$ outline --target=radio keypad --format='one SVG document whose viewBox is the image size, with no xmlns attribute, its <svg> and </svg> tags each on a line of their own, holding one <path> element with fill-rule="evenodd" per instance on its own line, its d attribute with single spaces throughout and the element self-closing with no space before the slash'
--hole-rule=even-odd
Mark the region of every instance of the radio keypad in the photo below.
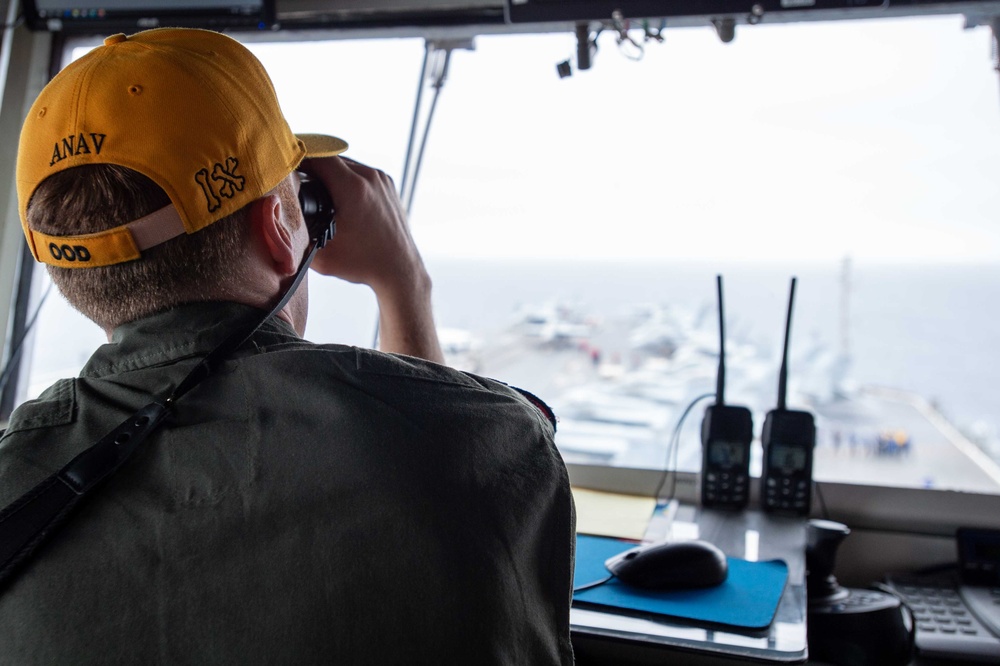
<svg viewBox="0 0 1000 666">
<path fill-rule="evenodd" d="M 806 509 L 808 500 L 809 484 L 806 479 L 791 477 L 772 477 L 767 478 L 764 500 L 769 507 L 781 510 L 797 511 Z"/>
<path fill-rule="evenodd" d="M 748 489 L 748 475 L 740 473 L 725 471 L 713 471 L 705 474 L 703 480 L 704 485 L 703 494 L 707 500 L 721 504 L 736 504 L 745 503 Z"/>
</svg>

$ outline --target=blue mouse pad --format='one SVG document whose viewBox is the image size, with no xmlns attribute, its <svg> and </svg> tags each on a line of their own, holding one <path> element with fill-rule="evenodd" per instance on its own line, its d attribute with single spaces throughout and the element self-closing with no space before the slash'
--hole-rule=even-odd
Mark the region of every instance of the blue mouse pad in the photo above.
<svg viewBox="0 0 1000 666">
<path fill-rule="evenodd" d="M 597 587 L 574 593 L 573 601 L 577 602 L 666 615 L 673 617 L 732 626 L 744 629 L 765 629 L 773 619 L 787 580 L 788 572 L 786 563 L 780 560 L 757 562 L 727 557 L 729 570 L 726 581 L 719 586 L 695 590 L 655 591 L 633 588 L 613 579 Z M 575 587 L 606 578 L 609 574 L 604 565 L 605 560 L 619 553 L 632 548 L 638 544 L 617 539 L 578 534 L 577 539 L 575 576 Z"/>
</svg>

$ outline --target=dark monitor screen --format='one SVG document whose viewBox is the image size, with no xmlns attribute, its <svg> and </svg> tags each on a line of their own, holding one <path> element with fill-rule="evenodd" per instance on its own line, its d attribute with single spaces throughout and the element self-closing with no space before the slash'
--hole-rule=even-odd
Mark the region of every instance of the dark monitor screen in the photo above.
<svg viewBox="0 0 1000 666">
<path fill-rule="evenodd" d="M 256 30 L 269 28 L 274 22 L 273 0 L 24 0 L 25 19 L 30 28 L 37 30 L 60 31 L 106 35 L 116 32 L 129 32 L 158 27 L 195 27 L 215 29 Z"/>
</svg>

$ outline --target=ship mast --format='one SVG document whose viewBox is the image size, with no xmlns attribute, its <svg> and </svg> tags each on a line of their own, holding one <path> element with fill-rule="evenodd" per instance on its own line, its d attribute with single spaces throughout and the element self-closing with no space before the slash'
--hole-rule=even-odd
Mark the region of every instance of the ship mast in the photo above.
<svg viewBox="0 0 1000 666">
<path fill-rule="evenodd" d="M 839 354 L 845 361 L 850 358 L 850 317 L 851 263 L 851 257 L 847 256 L 842 260 L 840 281 L 839 328 Z"/>
<path fill-rule="evenodd" d="M 846 393 L 844 385 L 850 363 L 851 352 L 850 339 L 850 307 L 851 273 L 852 261 L 850 256 L 845 256 L 842 261 L 840 278 L 838 324 L 839 332 L 838 351 L 833 370 L 833 395 L 843 397 Z"/>
</svg>

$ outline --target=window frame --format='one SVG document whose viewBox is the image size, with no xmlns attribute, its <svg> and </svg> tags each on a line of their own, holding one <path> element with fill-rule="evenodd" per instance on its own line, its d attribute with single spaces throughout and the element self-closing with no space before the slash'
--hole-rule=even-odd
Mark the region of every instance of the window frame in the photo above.
<svg viewBox="0 0 1000 666">
<path fill-rule="evenodd" d="M 885 538 L 896 536 L 910 540 L 928 538 L 943 548 L 952 539 L 957 526 L 996 528 L 996 516 L 1000 515 L 1000 496 L 945 490 L 858 485 L 817 480 L 813 506 L 813 516 L 844 522 L 856 530 Z M 47 55 L 63 58 L 77 46 L 101 41 L 96 37 L 79 37 L 69 40 L 44 34 L 25 34 L 22 30 L 7 57 L 29 61 L 30 66 L 18 80 L 5 77 L 3 90 L 16 92 L 23 108 L 20 118 L 44 84 L 44 73 L 48 68 Z M 612 467 L 567 463 L 570 479 L 576 485 L 596 490 L 653 497 L 665 474 L 663 470 Z M 239 39 L 254 42 L 272 42 L 326 39 L 385 37 L 385 30 L 348 32 L 325 30 L 293 33 L 239 35 Z M 666 472 L 676 479 L 676 498 L 687 503 L 697 503 L 698 474 L 693 472 Z M 15 206 L 16 196 L 12 185 L 6 196 L 5 240 L 21 234 Z M 928 554 L 911 553 L 912 560 L 880 561 L 880 565 L 890 569 L 912 568 L 912 564 L 931 563 L 928 558 L 943 552 L 939 547 Z M 0 288 L 14 293 L 12 277 L 19 263 L 4 251 Z M 9 113 L 5 113 L 0 130 L 16 142 L 21 120 L 12 124 Z M 443 31 L 448 35 L 508 32 L 507 28 L 493 26 L 471 32 L 465 28 Z M 759 506 L 758 483 L 753 483 L 751 493 L 751 507 Z M 10 181 L 13 185 L 13 164 L 9 164 Z M 428 36 L 434 30 L 422 30 L 420 36 Z M 398 31 L 390 31 L 390 36 L 400 36 Z M 411 30 L 405 36 L 414 36 Z"/>
</svg>

